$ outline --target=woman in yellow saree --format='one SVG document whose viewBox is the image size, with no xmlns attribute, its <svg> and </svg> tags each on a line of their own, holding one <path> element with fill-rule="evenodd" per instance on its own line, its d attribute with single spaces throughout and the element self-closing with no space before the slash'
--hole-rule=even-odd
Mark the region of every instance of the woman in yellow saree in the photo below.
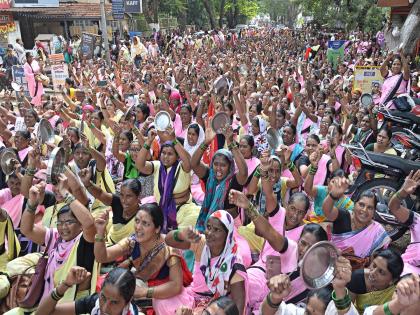
<svg viewBox="0 0 420 315">
<path fill-rule="evenodd" d="M 42 201 L 43 193 L 45 189 L 45 183 L 40 183 L 30 188 L 28 200 L 25 211 L 22 216 L 21 229 L 24 235 L 37 244 L 47 246 L 48 260 L 44 278 L 45 282 L 43 292 L 44 297 L 50 294 L 53 289 L 62 281 L 65 280 L 67 275 L 72 267 L 77 265 L 83 267 L 89 271 L 92 275 L 86 281 L 77 286 L 75 285 L 68 289 L 62 300 L 64 302 L 73 300 L 87 294 L 95 289 L 98 269 L 93 254 L 93 243 L 96 230 L 94 225 L 94 221 L 92 216 L 87 208 L 68 192 L 68 184 L 67 179 L 64 175 L 60 175 L 58 187 L 61 195 L 65 196 L 64 200 L 66 204 L 58 213 L 57 228 L 47 228 L 43 226 L 34 224 L 35 210 L 38 204 Z M 22 313 L 22 309 L 16 308 L 8 312 L 8 314 L 18 314 Z"/>
<path fill-rule="evenodd" d="M 368 268 L 355 270 L 352 273 L 351 281 L 347 285 L 348 290 L 355 295 L 354 305 L 361 315 L 367 307 L 374 305 L 383 304 L 391 300 L 393 294 L 395 289 L 395 284 L 399 279 L 403 269 L 403 263 L 402 259 L 397 253 L 390 249 L 386 249 L 374 253 L 371 258 L 371 263 Z"/>
</svg>

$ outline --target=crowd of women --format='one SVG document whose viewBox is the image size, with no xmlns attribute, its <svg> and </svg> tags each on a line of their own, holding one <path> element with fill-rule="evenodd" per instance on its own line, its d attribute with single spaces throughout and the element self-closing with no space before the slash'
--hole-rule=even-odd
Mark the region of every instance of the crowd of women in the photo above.
<svg viewBox="0 0 420 315">
<path fill-rule="evenodd" d="M 389 208 L 399 222 L 410 228 L 411 241 L 402 254 L 395 250 L 384 226 L 374 221 L 377 199 L 374 191 L 364 191 L 355 202 L 345 193 L 358 171 L 343 145 L 352 142 L 361 143 L 367 150 L 396 155 L 392 147 L 390 128 L 376 128 L 375 113 L 379 105 L 394 109 L 392 97 L 404 93 L 419 93 L 418 79 L 404 53 L 384 53 L 378 40 L 358 34 L 359 39 L 347 42 L 345 57 L 335 69 L 326 59 L 327 37 L 311 30 L 264 30 L 227 34 L 220 31 L 197 36 L 174 36 L 159 48 L 154 38 L 145 46 L 139 38 L 121 43 L 119 58 L 108 67 L 103 59 L 87 60 L 73 59 L 63 92 L 44 96 L 41 81 L 36 81 L 30 90 L 32 98 L 4 96 L 0 110 L 0 150 L 14 149 L 18 160 L 11 174 L 0 178 L 0 283 L 1 311 L 7 314 L 141 314 L 291 314 L 417 314 L 420 306 L 420 216 L 405 207 L 402 201 L 414 193 L 420 184 L 420 171 L 410 173 L 403 185 L 390 199 Z M 308 290 L 300 274 L 300 264 L 308 249 L 319 241 L 331 241 L 340 251 L 333 284 L 318 290 Z M 385 82 L 371 86 L 375 101 L 368 109 L 360 104 L 360 91 L 352 89 L 354 66 L 368 64 L 371 60 L 380 67 Z M 64 148 L 66 164 L 55 185 L 46 180 L 48 159 L 55 146 Z M 39 120 L 47 118 L 55 132 L 54 142 L 39 143 Z M 281 273 L 268 278 L 268 258 L 280 256 Z M 275 129 L 281 137 L 278 148 L 270 147 L 266 138 L 269 127 Z M 214 131 L 214 116 L 222 111 L 231 120 Z M 165 130 L 155 123 L 155 117 L 163 112 L 171 121 Z M 32 67 L 33 59 L 29 54 L 26 60 L 28 74 L 42 69 Z M 346 132 L 350 124 L 356 126 L 353 133 Z"/>
</svg>

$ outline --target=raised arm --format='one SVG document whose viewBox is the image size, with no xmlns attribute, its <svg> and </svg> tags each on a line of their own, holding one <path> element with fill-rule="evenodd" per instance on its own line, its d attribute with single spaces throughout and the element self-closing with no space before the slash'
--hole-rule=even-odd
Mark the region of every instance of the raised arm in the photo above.
<svg viewBox="0 0 420 315">
<path fill-rule="evenodd" d="M 89 210 L 78 200 L 74 196 L 70 194 L 69 190 L 67 177 L 63 173 L 59 177 L 58 189 L 60 193 L 64 198 L 64 202 L 70 207 L 72 213 L 80 223 L 82 225 L 83 235 L 84 239 L 89 243 L 93 243 L 96 231 L 93 218 Z"/>
<path fill-rule="evenodd" d="M 258 213 L 254 206 L 249 201 L 247 197 L 241 192 L 234 190 L 230 190 L 229 195 L 229 202 L 245 210 L 247 215 L 253 222 L 255 226 L 256 233 L 268 241 L 271 247 L 277 251 L 280 252 L 284 251 L 285 245 L 287 244 L 287 240 L 284 236 L 274 229 L 267 219 Z"/>
<path fill-rule="evenodd" d="M 35 315 L 76 315 L 75 308 L 75 303 L 74 301 L 62 303 L 58 304 L 57 300 L 53 299 L 51 294 L 47 294 L 41 301 L 36 310 Z M 65 281 L 61 282 L 54 290 L 58 297 L 64 296 L 67 290 L 76 285 L 76 286 L 81 284 L 90 278 L 90 274 L 85 268 L 77 266 L 73 266 L 67 274 Z"/>
<path fill-rule="evenodd" d="M 338 209 L 335 207 L 334 203 L 344 196 L 344 193 L 347 189 L 349 185 L 349 180 L 343 177 L 341 178 L 336 178 L 332 178 L 328 186 L 328 190 L 329 192 L 328 196 L 324 200 L 322 208 L 325 216 L 328 220 L 333 222 L 337 219 L 338 215 Z"/>
<path fill-rule="evenodd" d="M 410 80 L 410 69 L 408 61 L 405 55 L 404 54 L 402 49 L 400 49 L 400 53 L 402 65 L 403 78 L 407 81 Z"/>
<path fill-rule="evenodd" d="M 270 213 L 275 210 L 277 206 L 278 206 L 276 197 L 273 190 L 273 185 L 270 180 L 269 174 L 270 168 L 270 162 L 269 155 L 268 151 L 264 151 L 260 159 L 261 163 L 260 166 L 261 180 L 262 190 L 265 195 L 266 199 L 266 207 L 265 212 Z"/>
<path fill-rule="evenodd" d="M 79 176 L 80 179 L 87 190 L 94 198 L 100 200 L 104 205 L 109 206 L 111 205 L 112 201 L 112 194 L 104 191 L 102 189 L 92 182 L 92 174 L 90 168 L 85 168 L 80 171 Z"/>
<path fill-rule="evenodd" d="M 233 141 L 233 131 L 232 126 L 228 125 L 227 125 L 225 129 L 225 136 L 228 148 L 230 149 L 233 155 L 234 160 L 238 169 L 238 171 L 236 174 L 236 178 L 239 184 L 241 185 L 245 185 L 247 181 L 248 177 L 248 170 L 247 165 L 243 156 L 236 142 Z"/>
<path fill-rule="evenodd" d="M 155 129 L 153 129 L 149 131 L 148 137 L 141 148 L 139 153 L 135 162 L 135 164 L 138 170 L 142 173 L 146 175 L 151 175 L 153 172 L 153 165 L 154 164 L 149 161 L 147 161 L 148 154 L 150 153 L 150 149 L 155 138 L 157 134 Z"/>
<path fill-rule="evenodd" d="M 181 165 L 183 170 L 188 174 L 191 170 L 191 157 L 189 153 L 188 153 L 180 142 L 176 140 L 175 132 L 173 128 L 174 127 L 169 127 L 166 132 L 169 134 L 169 138 L 172 143 L 174 144 L 174 148 L 179 157 L 181 161 Z"/>
<path fill-rule="evenodd" d="M 283 314 L 282 306 L 282 302 L 290 293 L 292 288 L 290 280 L 288 276 L 289 275 L 282 274 L 275 276 L 268 280 L 267 286 L 269 287 L 270 291 L 267 296 L 264 300 L 261 306 L 261 315 L 268 315 Z"/>
<path fill-rule="evenodd" d="M 393 52 L 391 51 L 387 56 L 383 62 L 380 68 L 381 77 L 386 78 L 388 74 L 388 65 L 390 61 L 393 57 Z"/>
<path fill-rule="evenodd" d="M 312 198 L 315 198 L 317 194 L 317 187 L 313 185 L 314 177 L 315 176 L 322 153 L 320 150 L 317 150 L 310 154 L 309 159 L 311 164 L 310 166 L 304 182 L 304 190 L 306 194 Z"/>
<path fill-rule="evenodd" d="M 209 168 L 205 164 L 200 161 L 202 161 L 202 157 L 204 153 L 213 140 L 215 138 L 216 134 L 211 127 L 209 120 L 206 120 L 205 125 L 205 139 L 204 141 L 194 153 L 192 156 L 191 161 L 191 166 L 194 172 L 200 179 L 205 177 L 207 173 Z"/>
<path fill-rule="evenodd" d="M 106 229 L 108 222 L 108 212 L 104 212 L 99 215 L 95 218 L 95 225 L 97 234 L 95 235 L 94 250 L 95 259 L 100 263 L 107 263 L 115 261 L 118 257 L 122 257 L 125 253 L 124 248 L 120 244 L 116 244 L 107 248 L 105 241 L 106 239 Z"/>
<path fill-rule="evenodd" d="M 26 208 L 22 215 L 21 223 L 20 228 L 21 232 L 29 239 L 39 245 L 44 245 L 47 229 L 43 226 L 35 223 L 35 214 L 37 207 L 42 201 L 44 197 L 45 189 L 46 184 L 43 182 L 38 184 L 31 187 L 29 191 L 28 199 L 26 204 Z"/>
<path fill-rule="evenodd" d="M 187 228 L 170 231 L 166 236 L 165 239 L 166 244 L 172 247 L 181 249 L 185 250 L 190 249 L 191 245 L 191 243 L 195 243 L 199 241 L 201 237 L 198 231 L 192 228 L 193 227 L 189 227 Z"/>
<path fill-rule="evenodd" d="M 404 223 L 409 219 L 410 210 L 403 206 L 401 203 L 404 199 L 415 193 L 416 189 L 420 184 L 420 170 L 415 171 L 417 172 L 411 171 L 410 173 L 406 178 L 402 187 L 392 197 L 389 203 L 389 209 L 394 216 L 396 217 L 399 222 Z"/>
</svg>

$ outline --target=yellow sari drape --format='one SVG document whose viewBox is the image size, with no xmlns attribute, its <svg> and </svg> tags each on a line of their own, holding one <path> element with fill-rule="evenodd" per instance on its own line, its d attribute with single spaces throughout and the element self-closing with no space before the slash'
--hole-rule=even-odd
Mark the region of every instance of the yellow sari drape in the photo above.
<svg viewBox="0 0 420 315">
<path fill-rule="evenodd" d="M 99 264 L 95 261 L 93 267 L 91 278 L 91 285 L 90 290 L 76 292 L 77 286 L 73 286 L 67 290 L 63 298 L 58 302 L 61 303 L 75 301 L 76 297 L 80 298 L 94 293 L 96 288 L 96 282 L 99 268 Z M 70 271 L 73 266 L 77 266 L 77 249 L 79 244 L 78 240 L 74 245 L 72 249 L 68 258 L 64 264 L 54 272 L 54 285 L 57 286 L 61 281 L 66 279 L 67 275 Z"/>
<path fill-rule="evenodd" d="M 354 304 L 356 308 L 360 314 L 363 314 L 365 309 L 370 306 L 375 305 L 381 305 L 391 300 L 393 294 L 395 290 L 395 285 L 393 285 L 383 290 L 378 291 L 374 291 L 363 294 L 358 294 L 354 303 Z"/>
<path fill-rule="evenodd" d="M 6 264 L 10 261 L 14 259 L 19 255 L 20 249 L 20 244 L 18 239 L 15 233 L 12 221 L 9 215 L 6 220 L 0 223 L 0 244 L 5 246 L 6 236 L 7 234 L 7 249 L 0 257 L 0 271 L 5 272 L 6 270 Z"/>
<path fill-rule="evenodd" d="M 111 245 L 115 244 L 119 242 L 123 239 L 126 238 L 134 233 L 134 225 L 135 217 L 134 217 L 126 224 L 112 224 L 108 234 L 107 237 L 107 243 L 111 244 Z"/>
</svg>

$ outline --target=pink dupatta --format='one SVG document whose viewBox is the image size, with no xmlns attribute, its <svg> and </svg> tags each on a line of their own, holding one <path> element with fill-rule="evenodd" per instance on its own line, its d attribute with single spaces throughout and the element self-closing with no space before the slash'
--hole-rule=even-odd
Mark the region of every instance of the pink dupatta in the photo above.
<svg viewBox="0 0 420 315">
<path fill-rule="evenodd" d="M 294 228 L 290 230 L 286 230 L 285 234 L 287 238 L 296 242 L 298 242 L 300 237 L 302 233 L 302 231 L 304 227 L 304 225 L 300 225 L 300 226 Z"/>
<path fill-rule="evenodd" d="M 318 169 L 314 176 L 313 185 L 324 185 L 326 179 L 327 173 L 327 165 L 329 160 L 331 160 L 332 159 L 328 156 L 324 154 L 323 154 L 318 164 Z"/>
<path fill-rule="evenodd" d="M 383 247 L 387 247 L 391 240 L 387 233 L 380 223 L 373 221 L 370 225 L 360 230 L 339 234 L 332 234 L 331 240 L 340 250 L 344 250 L 352 247 L 354 250 L 354 254 L 359 257 L 364 258 L 369 256 L 376 250 Z"/>
</svg>

